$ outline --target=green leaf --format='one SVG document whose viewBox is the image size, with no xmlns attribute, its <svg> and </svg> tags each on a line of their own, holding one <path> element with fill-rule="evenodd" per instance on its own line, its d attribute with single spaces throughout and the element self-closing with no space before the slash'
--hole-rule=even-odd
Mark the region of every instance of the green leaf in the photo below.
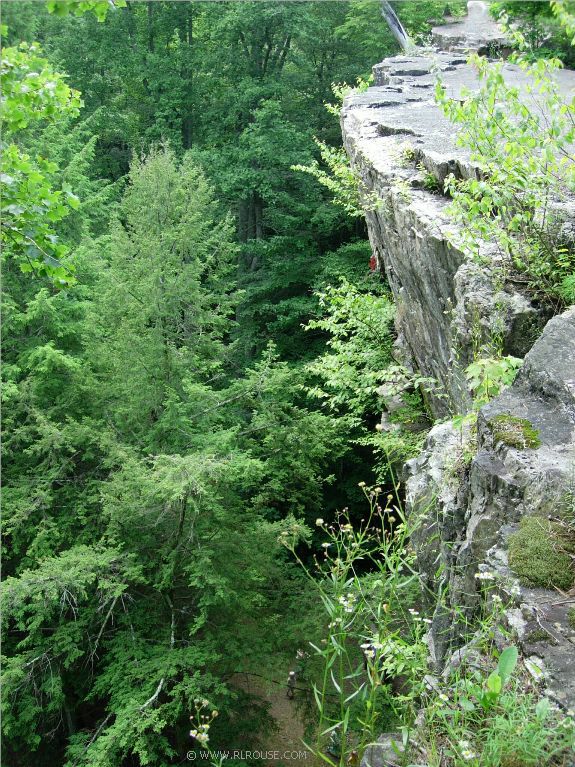
<svg viewBox="0 0 575 767">
<path fill-rule="evenodd" d="M 490 694 L 499 695 L 502 689 L 503 684 L 501 676 L 496 672 L 492 672 L 489 676 L 486 681 L 486 688 Z"/>
<path fill-rule="evenodd" d="M 518 658 L 518 650 L 516 646 L 510 646 L 503 651 L 500 656 L 497 669 L 502 681 L 502 685 L 505 685 L 508 680 L 515 670 Z"/>
</svg>

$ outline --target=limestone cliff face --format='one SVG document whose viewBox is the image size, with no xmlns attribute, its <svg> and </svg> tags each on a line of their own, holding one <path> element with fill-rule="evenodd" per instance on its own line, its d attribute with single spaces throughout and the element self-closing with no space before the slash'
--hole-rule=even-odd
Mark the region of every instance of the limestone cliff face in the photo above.
<svg viewBox="0 0 575 767">
<path fill-rule="evenodd" d="M 514 384 L 479 412 L 476 435 L 471 435 L 469 426 L 461 431 L 448 421 L 432 428 L 423 453 L 407 466 L 407 508 L 416 527 L 414 541 L 421 573 L 430 593 L 445 595 L 437 605 L 429 638 L 432 658 L 439 670 L 452 651 L 463 641 L 466 619 L 471 618 L 481 602 L 485 583 L 477 574 L 488 573 L 491 588 L 512 606 L 506 617 L 526 655 L 547 674 L 550 688 L 557 700 L 571 707 L 575 701 L 575 632 L 567 617 L 573 602 L 556 590 L 523 587 L 509 565 L 509 542 L 523 518 L 539 519 L 532 534 L 544 536 L 547 518 L 573 514 L 575 482 L 575 308 L 551 319 L 527 356 Z M 524 430 L 527 423 L 537 437 L 532 442 Z M 465 459 L 465 446 L 473 445 Z M 533 572 L 539 563 L 532 561 Z"/>
<path fill-rule="evenodd" d="M 504 353 L 522 357 L 528 351 L 546 322 L 527 296 L 512 283 L 500 285 L 493 274 L 499 259 L 486 243 L 482 249 L 494 268 L 480 267 L 451 244 L 453 225 L 445 211 L 449 201 L 439 192 L 448 173 L 468 178 L 477 172 L 467 152 L 456 145 L 455 131 L 434 101 L 433 85 L 439 72 L 450 96 L 456 96 L 463 86 L 476 86 L 475 74 L 460 54 L 438 53 L 390 58 L 374 67 L 376 86 L 347 98 L 342 111 L 342 131 L 346 150 L 359 173 L 368 201 L 374 194 L 380 201 L 366 212 L 369 235 L 374 254 L 393 291 L 397 306 L 398 354 L 405 364 L 436 380 L 444 397 L 432 397 L 432 408 L 438 417 L 466 410 L 470 402 L 461 372 L 472 360 L 473 348 L 496 332 L 504 336 Z M 505 76 L 521 85 L 526 79 L 516 65 L 505 65 Z M 561 75 L 566 90 L 575 86 L 575 73 L 564 71 Z M 437 191 L 427 190 L 431 178 L 437 182 Z"/>
<path fill-rule="evenodd" d="M 508 565 L 508 541 L 523 516 L 553 514 L 575 488 L 575 309 L 549 321 L 518 283 L 501 284 L 494 276 L 499 258 L 487 243 L 481 246 L 488 266 L 473 263 L 454 244 L 453 225 L 446 212 L 448 202 L 439 190 L 448 172 L 466 178 L 476 172 L 468 153 L 456 145 L 454 130 L 434 103 L 433 86 L 439 71 L 450 95 L 457 95 L 462 86 L 474 87 L 476 77 L 460 52 L 446 52 L 448 37 L 440 35 L 444 51 L 389 58 L 374 68 L 375 86 L 346 98 L 342 112 L 342 134 L 349 157 L 360 175 L 369 208 L 366 214 L 370 241 L 380 269 L 390 284 L 397 304 L 397 356 L 408 368 L 438 381 L 438 393 L 430 396 L 430 406 L 437 419 L 468 411 L 471 401 L 463 373 L 478 346 L 495 331 L 503 337 L 504 353 L 526 358 L 515 384 L 479 413 L 476 433 L 455 428 L 449 421 L 432 428 L 422 455 L 407 467 L 407 509 L 420 524 L 414 538 L 420 569 L 430 591 L 442 595 L 428 640 L 438 670 L 462 640 L 464 619 L 476 609 L 481 598 L 481 570 L 495 571 L 501 594 L 515 601 L 508 614 L 527 655 L 537 656 L 558 699 L 571 705 L 575 700 L 575 633 L 567 621 L 568 602 L 557 605 L 557 592 L 523 588 Z M 495 427 L 498 422 L 518 431 L 525 420 L 537 434 L 537 444 L 507 444 Z M 504 74 L 521 86 L 524 77 L 517 67 L 507 63 Z M 575 87 L 575 72 L 563 72 L 560 79 L 567 92 Z M 534 647 L 528 637 L 548 637 Z M 462 45 L 459 25 L 456 49 Z M 464 450 L 473 441 L 473 450 Z"/>
</svg>

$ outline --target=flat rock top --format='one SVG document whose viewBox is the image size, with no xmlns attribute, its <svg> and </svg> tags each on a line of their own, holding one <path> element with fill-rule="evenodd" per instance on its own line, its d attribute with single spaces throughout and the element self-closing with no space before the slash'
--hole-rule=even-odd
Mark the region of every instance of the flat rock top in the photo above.
<svg viewBox="0 0 575 767">
<path fill-rule="evenodd" d="M 491 45 L 505 46 L 510 45 L 501 28 L 490 16 L 487 3 L 479 0 L 471 0 L 468 4 L 468 15 L 460 21 L 432 28 L 432 37 L 434 44 L 443 50 L 452 50 L 460 46 L 464 46 L 468 48 L 478 50 Z"/>
<path fill-rule="evenodd" d="M 391 174 L 390 155 L 393 146 L 408 143 L 417 151 L 418 159 L 441 182 L 449 172 L 456 172 L 465 177 L 474 172 L 468 151 L 456 146 L 456 129 L 444 116 L 434 99 L 434 86 L 437 75 L 440 75 L 450 97 L 458 97 L 464 87 L 474 90 L 479 86 L 476 71 L 467 64 L 464 56 L 453 53 L 421 51 L 418 55 L 402 55 L 389 58 L 374 67 L 376 85 L 361 93 L 353 94 L 345 99 L 342 114 L 342 127 L 346 143 L 351 141 L 372 167 L 386 177 Z M 575 92 L 575 71 L 561 69 L 555 77 L 567 101 Z M 516 65 L 505 63 L 502 72 L 509 83 L 524 88 L 529 82 L 528 76 Z"/>
</svg>

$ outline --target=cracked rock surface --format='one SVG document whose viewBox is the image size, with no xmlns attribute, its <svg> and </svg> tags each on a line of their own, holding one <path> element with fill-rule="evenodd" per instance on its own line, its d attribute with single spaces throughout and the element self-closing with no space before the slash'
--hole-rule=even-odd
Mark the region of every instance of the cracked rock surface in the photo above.
<svg viewBox="0 0 575 767">
<path fill-rule="evenodd" d="M 514 631 L 525 656 L 531 658 L 533 668 L 541 667 L 550 695 L 567 708 L 575 706 L 575 627 L 570 624 L 569 611 L 575 604 L 575 590 L 565 595 L 556 590 L 523 586 L 508 565 L 508 542 L 523 517 L 557 515 L 571 501 L 575 486 L 575 307 L 549 321 L 541 336 L 527 356 L 515 383 L 478 413 L 476 454 L 466 463 L 462 446 L 469 442 L 472 433 L 469 425 L 461 431 L 448 422 L 432 428 L 422 455 L 408 464 L 406 508 L 413 521 L 419 520 L 413 539 L 423 580 L 430 592 L 448 594 L 436 610 L 429 638 L 431 656 L 438 669 L 463 639 L 466 616 L 470 617 L 484 598 L 485 582 L 476 575 L 486 573 L 490 584 L 511 607 L 507 613 L 508 624 Z M 526 419 L 538 435 L 539 446 L 519 448 L 495 441 L 490 424 L 500 415 Z"/>
<path fill-rule="evenodd" d="M 379 199 L 366 213 L 370 241 L 379 266 L 389 282 L 397 304 L 397 357 L 408 367 L 436 380 L 442 396 L 430 396 L 431 409 L 438 417 L 468 409 L 470 400 L 461 371 L 471 362 L 472 337 L 486 340 L 492 335 L 495 318 L 501 326 L 505 353 L 521 357 L 529 350 L 546 321 L 521 286 L 510 282 L 502 286 L 495 275 L 500 262 L 488 243 L 480 247 L 491 266 L 480 266 L 468 260 L 454 244 L 454 228 L 445 211 L 449 201 L 440 193 L 447 174 L 470 178 L 477 172 L 467 150 L 457 145 L 455 127 L 446 119 L 434 99 L 434 80 L 439 72 L 450 96 L 457 97 L 463 87 L 477 88 L 477 76 L 461 54 L 423 51 L 420 55 L 391 57 L 374 67 L 376 86 L 345 99 L 341 119 L 344 144 L 352 163 L 360 175 L 367 197 Z M 520 88 L 526 84 L 526 76 L 516 65 L 504 64 L 504 75 Z M 575 73 L 567 70 L 558 73 L 558 83 L 567 95 L 575 90 Z M 429 190 L 430 180 L 437 186 Z"/>
</svg>

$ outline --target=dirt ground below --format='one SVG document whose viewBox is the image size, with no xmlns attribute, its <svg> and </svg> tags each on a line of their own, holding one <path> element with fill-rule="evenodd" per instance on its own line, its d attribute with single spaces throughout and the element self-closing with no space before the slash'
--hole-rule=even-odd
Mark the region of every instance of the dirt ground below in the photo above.
<svg viewBox="0 0 575 767">
<path fill-rule="evenodd" d="M 277 767 L 281 764 L 303 767 L 315 767 L 316 760 L 303 744 L 305 727 L 299 712 L 297 698 L 291 701 L 287 696 L 287 687 L 269 683 L 248 675 L 242 675 L 235 680 L 245 691 L 257 696 L 270 705 L 269 712 L 275 721 L 278 729 L 262 737 L 262 751 L 280 752 L 280 759 L 262 763 L 262 767 L 266 765 Z"/>
</svg>

